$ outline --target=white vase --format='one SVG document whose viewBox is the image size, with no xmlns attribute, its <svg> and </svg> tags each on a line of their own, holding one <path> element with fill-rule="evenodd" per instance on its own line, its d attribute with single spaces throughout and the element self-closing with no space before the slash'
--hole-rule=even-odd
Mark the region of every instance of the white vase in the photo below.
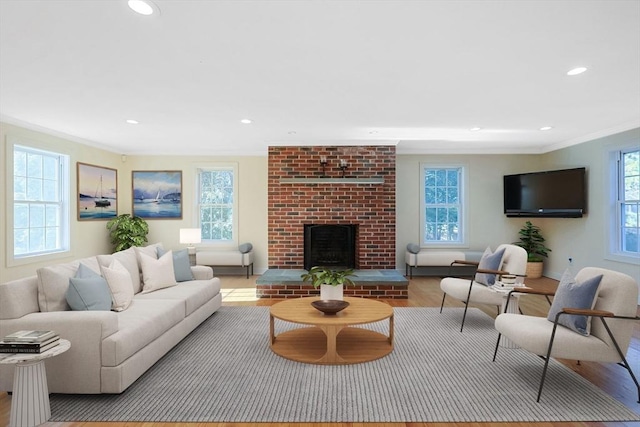
<svg viewBox="0 0 640 427">
<path fill-rule="evenodd" d="M 335 285 L 337 286 L 329 285 L 320 285 L 320 298 L 323 300 L 343 300 L 343 285 Z"/>
</svg>

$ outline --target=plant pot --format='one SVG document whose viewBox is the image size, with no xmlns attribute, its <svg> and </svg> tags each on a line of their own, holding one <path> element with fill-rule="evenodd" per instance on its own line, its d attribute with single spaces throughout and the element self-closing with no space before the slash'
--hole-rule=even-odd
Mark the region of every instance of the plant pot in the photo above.
<svg viewBox="0 0 640 427">
<path fill-rule="evenodd" d="M 543 267 L 543 262 L 527 262 L 526 272 L 527 278 L 531 278 L 533 279 L 542 277 Z"/>
<path fill-rule="evenodd" d="M 320 298 L 323 300 L 343 300 L 343 285 L 335 285 L 337 286 L 329 285 L 320 285 Z"/>
</svg>

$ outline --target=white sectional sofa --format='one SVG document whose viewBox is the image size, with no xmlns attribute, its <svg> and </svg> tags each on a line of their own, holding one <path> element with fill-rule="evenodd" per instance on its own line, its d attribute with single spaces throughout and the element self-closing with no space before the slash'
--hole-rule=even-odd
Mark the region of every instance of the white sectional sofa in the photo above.
<svg viewBox="0 0 640 427">
<path fill-rule="evenodd" d="M 37 275 L 0 284 L 0 336 L 24 329 L 53 330 L 72 343 L 70 350 L 46 361 L 49 392 L 55 393 L 92 394 L 107 393 L 121 393 L 172 348 L 221 306 L 220 280 L 213 277 L 212 269 L 205 266 L 185 267 L 192 277 L 169 287 L 147 286 L 145 279 L 150 283 L 155 279 L 151 276 L 160 270 L 141 269 L 140 253 L 153 254 L 157 249 L 153 245 L 142 249 L 133 248 L 111 255 L 102 255 L 39 269 Z M 104 268 L 118 264 L 120 277 L 132 286 L 128 306 L 115 308 L 122 311 L 107 310 L 72 310 L 66 300 L 70 278 L 77 274 L 80 263 L 97 273 L 105 272 Z M 11 391 L 13 383 L 13 365 L 0 365 L 0 390 Z M 115 298 L 112 287 L 110 296 Z M 104 273 L 105 278 L 112 277 Z"/>
</svg>

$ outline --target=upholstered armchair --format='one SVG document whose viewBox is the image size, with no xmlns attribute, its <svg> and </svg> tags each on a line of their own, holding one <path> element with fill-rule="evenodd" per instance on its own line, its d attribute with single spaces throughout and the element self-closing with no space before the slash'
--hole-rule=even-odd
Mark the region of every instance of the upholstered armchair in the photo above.
<svg viewBox="0 0 640 427">
<path fill-rule="evenodd" d="M 627 369 L 638 390 L 638 398 L 640 404 L 640 385 L 625 357 L 631 340 L 637 315 L 638 285 L 633 278 L 625 274 L 600 268 L 587 267 L 580 270 L 576 276 L 567 283 L 566 273 L 560 283 L 550 310 L 551 315 L 543 317 L 506 313 L 500 314 L 494 322 L 499 334 L 493 358 L 495 362 L 501 336 L 507 338 L 514 344 L 545 359 L 544 367 L 536 401 L 540 400 L 550 357 L 576 360 L 609 363 L 617 363 Z M 599 280 L 593 296 L 584 298 L 579 295 L 586 292 L 578 289 Z M 521 293 L 546 295 L 553 293 L 526 288 L 516 290 Z M 587 308 L 580 308 L 580 303 L 587 306 Z"/>
<path fill-rule="evenodd" d="M 477 265 L 476 274 L 470 279 L 466 278 L 446 277 L 441 280 L 440 285 L 443 295 L 440 312 L 442 312 L 446 296 L 448 295 L 464 302 L 465 306 L 460 330 L 462 333 L 469 303 L 487 304 L 497 306 L 499 312 L 503 301 L 504 295 L 489 288 L 497 276 L 508 274 L 519 276 L 525 276 L 527 259 L 527 253 L 523 248 L 510 244 L 502 244 L 496 248 L 495 252 L 489 255 L 486 250 L 480 262 L 456 260 L 452 265 Z M 492 263 L 495 268 L 485 268 Z M 501 252 L 501 258 L 495 259 Z M 493 261 L 486 262 L 493 256 Z"/>
</svg>

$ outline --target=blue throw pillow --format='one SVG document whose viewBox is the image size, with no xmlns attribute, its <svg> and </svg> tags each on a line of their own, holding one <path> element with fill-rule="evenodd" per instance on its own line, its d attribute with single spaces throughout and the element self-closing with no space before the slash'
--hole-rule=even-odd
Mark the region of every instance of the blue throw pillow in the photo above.
<svg viewBox="0 0 640 427">
<path fill-rule="evenodd" d="M 187 249 L 177 251 L 173 251 L 172 253 L 174 272 L 176 282 L 180 282 L 189 281 L 194 279 L 191 268 L 188 251 Z M 159 247 L 157 251 L 159 257 L 163 256 L 167 251 Z"/>
<path fill-rule="evenodd" d="M 412 243 L 409 243 L 406 248 L 410 253 L 416 254 L 420 252 L 420 246 L 416 244 Z"/>
<path fill-rule="evenodd" d="M 250 243 L 244 243 L 239 245 L 238 250 L 242 253 L 247 253 L 251 251 L 252 249 L 252 244 Z"/>
<path fill-rule="evenodd" d="M 73 311 L 90 310 L 99 310 L 108 311 L 111 309 L 112 301 L 111 293 L 105 279 L 97 274 L 97 277 L 83 278 L 74 277 L 69 279 L 69 286 L 65 295 L 67 302 Z"/>
<path fill-rule="evenodd" d="M 78 268 L 74 276 L 76 278 L 86 278 L 101 277 L 101 275 L 85 265 L 86 264 L 80 263 Z"/>
<path fill-rule="evenodd" d="M 505 250 L 504 248 L 494 253 L 493 254 L 489 246 L 485 250 L 479 263 L 478 269 L 493 270 L 499 270 Z M 476 273 L 475 278 L 475 282 L 487 286 L 492 286 L 495 282 L 495 274 L 481 273 Z"/>
<path fill-rule="evenodd" d="M 555 322 L 556 315 L 565 308 L 586 309 L 593 309 L 594 303 L 599 285 L 603 276 L 598 275 L 578 284 L 568 268 L 563 275 L 556 291 L 547 319 L 552 322 Z M 590 316 L 562 314 L 559 319 L 558 323 L 577 332 L 582 335 L 588 336 L 590 333 Z"/>
</svg>

